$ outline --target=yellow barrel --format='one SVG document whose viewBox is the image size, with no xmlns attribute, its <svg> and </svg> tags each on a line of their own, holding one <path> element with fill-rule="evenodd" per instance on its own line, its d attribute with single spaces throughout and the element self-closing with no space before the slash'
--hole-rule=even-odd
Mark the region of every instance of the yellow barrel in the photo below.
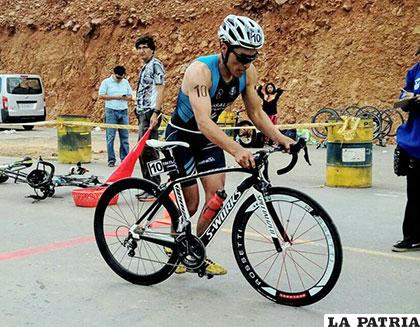
<svg viewBox="0 0 420 327">
<path fill-rule="evenodd" d="M 343 134 L 338 132 L 342 125 L 328 126 L 327 151 L 326 185 L 334 187 L 350 187 L 359 188 L 372 186 L 372 151 L 373 123 L 371 119 L 364 119 L 360 121 L 354 136 L 351 140 L 346 140 Z"/>
<path fill-rule="evenodd" d="M 89 120 L 86 116 L 66 115 L 62 115 L 57 118 L 58 125 L 57 129 L 58 145 L 58 161 L 61 163 L 89 163 L 91 160 L 91 127 L 81 126 L 66 126 L 59 123 L 72 122 L 88 122 Z"/>
<path fill-rule="evenodd" d="M 233 111 L 223 111 L 218 118 L 217 125 L 223 127 L 234 127 L 235 123 L 235 119 L 236 113 Z M 230 129 L 225 130 L 225 132 L 228 136 L 233 137 L 234 133 L 234 131 Z"/>
</svg>

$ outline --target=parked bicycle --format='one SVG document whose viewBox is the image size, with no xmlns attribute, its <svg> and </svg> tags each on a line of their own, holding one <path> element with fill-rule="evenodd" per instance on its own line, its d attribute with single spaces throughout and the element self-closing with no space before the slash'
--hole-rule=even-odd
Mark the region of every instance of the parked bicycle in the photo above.
<svg viewBox="0 0 420 327">
<path fill-rule="evenodd" d="M 311 122 L 314 123 L 325 123 L 331 121 L 340 121 L 342 116 L 359 117 L 363 119 L 367 119 L 369 118 L 373 120 L 373 140 L 376 140 L 379 145 L 385 146 L 387 138 L 396 136 L 396 129 L 405 122 L 404 114 L 401 110 L 393 109 L 379 110 L 378 108 L 371 106 L 360 107 L 355 105 L 352 105 L 342 110 L 330 108 L 322 108 L 312 117 Z M 312 129 L 312 133 L 321 140 L 321 144 L 324 144 L 327 137 L 327 127 L 317 127 Z"/>
<path fill-rule="evenodd" d="M 172 275 L 179 263 L 184 264 L 189 272 L 197 273 L 199 277 L 206 276 L 205 268 L 206 248 L 244 197 L 248 196 L 238 209 L 232 228 L 232 246 L 236 261 L 243 275 L 253 288 L 268 299 L 281 304 L 296 306 L 308 305 L 319 301 L 331 291 L 339 277 L 342 264 L 342 249 L 338 232 L 328 213 L 314 200 L 302 192 L 290 188 L 271 185 L 268 173 L 269 155 L 282 150 L 278 148 L 264 149 L 254 153 L 256 168 L 252 169 L 229 167 L 201 173 L 177 179 L 177 168 L 171 152 L 174 146 L 189 147 L 186 142 L 165 142 L 149 140 L 148 145 L 161 151 L 165 157 L 162 161 L 149 166 L 152 174 L 169 173 L 170 181 L 159 186 L 147 180 L 136 178 L 129 178 L 118 181 L 107 188 L 100 199 L 94 216 L 94 232 L 98 248 L 105 261 L 114 272 L 124 279 L 135 284 L 150 285 L 162 282 Z M 180 183 L 214 174 L 239 172 L 250 174 L 225 201 L 223 206 L 201 237 L 193 235 L 190 218 Z M 305 158 L 309 164 L 309 159 L 304 141 L 300 140 L 291 150 L 291 162 L 284 168 L 277 170 L 277 174 L 282 175 L 292 170 L 298 159 L 298 150 L 305 149 Z M 153 195 L 156 199 L 152 202 L 141 202 L 135 197 L 142 192 Z M 159 223 L 164 215 L 170 215 L 171 225 Z M 115 206 L 110 205 L 110 200 L 118 195 L 118 201 Z M 176 195 L 176 205 L 170 198 L 171 191 Z"/>
</svg>

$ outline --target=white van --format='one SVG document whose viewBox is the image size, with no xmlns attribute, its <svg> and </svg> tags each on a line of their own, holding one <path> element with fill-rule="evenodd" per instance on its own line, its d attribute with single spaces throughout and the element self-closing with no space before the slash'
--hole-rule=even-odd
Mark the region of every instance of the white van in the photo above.
<svg viewBox="0 0 420 327">
<path fill-rule="evenodd" d="M 0 74 L 0 93 L 1 97 L 0 108 L 0 123 L 21 123 L 41 121 L 45 121 L 46 117 L 44 90 L 42 83 L 41 77 L 37 75 L 23 74 Z M 34 125 L 26 125 L 23 127 L 27 130 L 31 130 Z"/>
</svg>

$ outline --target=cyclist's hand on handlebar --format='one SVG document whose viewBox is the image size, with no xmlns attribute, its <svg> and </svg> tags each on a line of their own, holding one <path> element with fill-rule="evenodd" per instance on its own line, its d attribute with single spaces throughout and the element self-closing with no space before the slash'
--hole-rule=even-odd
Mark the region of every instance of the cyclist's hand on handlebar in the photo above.
<svg viewBox="0 0 420 327">
<path fill-rule="evenodd" d="M 246 169 L 255 168 L 255 163 L 254 158 L 252 153 L 244 149 L 240 149 L 235 155 L 234 154 L 235 160 L 242 168 L 248 168 Z"/>
<path fill-rule="evenodd" d="M 284 137 L 280 140 L 282 141 L 278 143 L 280 147 L 284 149 L 284 152 L 290 153 L 291 145 L 297 144 L 296 143 L 296 141 L 286 136 L 282 136 Z"/>
</svg>

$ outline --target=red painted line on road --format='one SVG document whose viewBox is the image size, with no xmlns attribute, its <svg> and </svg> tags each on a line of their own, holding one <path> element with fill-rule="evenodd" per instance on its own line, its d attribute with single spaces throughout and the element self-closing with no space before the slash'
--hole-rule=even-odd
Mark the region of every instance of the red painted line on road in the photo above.
<svg viewBox="0 0 420 327">
<path fill-rule="evenodd" d="M 88 243 L 95 241 L 95 236 L 86 236 L 75 239 L 54 243 L 32 247 L 27 248 L 8 252 L 0 252 L 0 262 L 2 261 L 11 260 L 19 258 L 24 257 L 40 254 L 51 251 L 56 250 L 72 247 Z"/>
</svg>

